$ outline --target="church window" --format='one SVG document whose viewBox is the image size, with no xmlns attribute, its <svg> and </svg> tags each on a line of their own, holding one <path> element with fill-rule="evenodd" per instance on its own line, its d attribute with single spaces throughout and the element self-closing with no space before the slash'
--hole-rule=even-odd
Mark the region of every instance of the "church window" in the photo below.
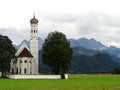
<svg viewBox="0 0 120 90">
<path fill-rule="evenodd" d="M 18 73 L 18 67 L 16 73 L 17 75 Z"/>
<path fill-rule="evenodd" d="M 19 72 L 21 75 L 21 69 L 20 67 L 20 72 Z"/>
<path fill-rule="evenodd" d="M 27 63 L 27 60 L 23 61 L 26 63 Z"/>
<path fill-rule="evenodd" d="M 22 63 L 22 60 L 20 60 L 20 63 Z"/>
<path fill-rule="evenodd" d="M 32 72 L 31 71 L 31 67 L 30 70 L 30 75 Z"/>
<path fill-rule="evenodd" d="M 12 74 L 14 74 L 14 69 L 12 67 Z"/>
<path fill-rule="evenodd" d="M 25 67 L 24 72 L 26 75 L 26 69 Z"/>
</svg>

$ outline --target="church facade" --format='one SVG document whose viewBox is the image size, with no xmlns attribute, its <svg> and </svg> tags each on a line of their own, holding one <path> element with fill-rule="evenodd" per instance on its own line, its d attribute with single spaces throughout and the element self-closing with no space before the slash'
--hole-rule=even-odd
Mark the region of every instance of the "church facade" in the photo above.
<svg viewBox="0 0 120 90">
<path fill-rule="evenodd" d="M 15 58 L 12 59 L 10 65 L 11 65 L 10 72 L 12 74 L 38 74 L 38 20 L 35 18 L 35 14 L 32 19 L 30 21 L 30 27 L 31 25 L 30 34 L 30 48 L 28 48 L 28 46 L 24 43 L 22 44 L 15 55 Z"/>
</svg>

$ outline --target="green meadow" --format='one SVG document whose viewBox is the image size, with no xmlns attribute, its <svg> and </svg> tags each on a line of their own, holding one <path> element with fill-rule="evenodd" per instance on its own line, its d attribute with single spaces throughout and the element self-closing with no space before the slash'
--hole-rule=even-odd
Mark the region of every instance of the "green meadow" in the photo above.
<svg viewBox="0 0 120 90">
<path fill-rule="evenodd" d="M 36 80 L 38 79 L 34 80 L 30 79 L 31 80 L 26 80 L 24 79 L 25 80 L 19 79 L 18 80 L 12 79 L 2 79 L 1 77 L 0 82 L 0 90 L 120 90 L 120 76 L 118 75 L 69 75 L 69 79 L 67 80 Z"/>
</svg>

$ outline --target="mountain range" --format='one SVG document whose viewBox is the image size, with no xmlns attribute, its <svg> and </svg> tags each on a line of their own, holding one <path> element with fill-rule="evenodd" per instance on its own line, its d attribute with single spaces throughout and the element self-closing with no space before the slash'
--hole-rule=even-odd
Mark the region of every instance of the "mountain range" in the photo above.
<svg viewBox="0 0 120 90">
<path fill-rule="evenodd" d="M 72 48 L 75 47 L 79 47 L 80 49 L 79 45 L 80 46 L 84 48 L 90 50 L 88 51 L 95 50 L 100 51 L 108 53 L 112 55 L 114 55 L 119 58 L 120 58 L 120 48 L 114 47 L 116 46 L 111 46 L 109 47 L 104 45 L 100 42 L 95 40 L 96 39 L 90 38 L 92 39 L 83 38 L 79 38 L 81 39 L 68 39 L 68 41 L 69 41 Z M 20 45 L 14 45 L 17 50 L 24 41 L 26 43 L 29 48 L 30 46 L 30 41 L 24 40 L 23 40 Z M 43 42 L 45 41 L 39 37 L 38 41 L 39 45 L 39 50 L 41 50 Z"/>
<path fill-rule="evenodd" d="M 104 50 L 107 48 L 107 47 L 100 42 L 99 42 L 92 38 L 91 39 L 81 38 L 77 40 L 75 39 L 68 39 L 71 45 L 71 47 L 81 46 L 87 49 L 97 50 L 101 50 L 99 51 Z"/>
<path fill-rule="evenodd" d="M 73 57 L 72 64 L 69 70 L 70 73 L 85 73 L 100 72 L 105 71 L 103 72 L 108 72 L 114 68 L 119 67 L 120 65 L 120 48 L 118 48 L 114 46 L 112 46 L 108 47 L 104 45 L 100 42 L 95 40 L 95 39 L 91 38 L 93 39 L 79 38 L 81 39 L 68 39 L 68 40 L 70 43 L 71 47 L 73 50 Z M 45 41 L 43 40 L 39 37 L 39 43 L 38 41 L 39 45 L 39 66 L 40 64 L 39 68 L 40 72 L 49 72 L 50 70 L 50 68 L 46 65 L 42 63 L 42 59 L 41 56 L 42 50 L 41 50 L 43 42 Z M 16 46 L 17 45 L 14 45 L 17 50 L 19 48 L 21 44 L 25 42 L 29 48 L 30 46 L 30 41 L 24 40 L 23 40 L 20 45 Z"/>
<path fill-rule="evenodd" d="M 119 58 L 120 58 L 120 48 L 118 48 L 114 46 L 109 46 L 111 47 L 106 46 L 100 42 L 95 40 L 96 39 L 90 38 L 92 39 L 81 38 L 79 39 L 75 40 L 77 39 L 69 39 L 69 40 L 71 47 L 75 47 L 80 46 L 84 47 L 85 49 L 92 50 L 96 50 L 101 52 L 111 54 L 109 55 L 115 56 Z"/>
</svg>

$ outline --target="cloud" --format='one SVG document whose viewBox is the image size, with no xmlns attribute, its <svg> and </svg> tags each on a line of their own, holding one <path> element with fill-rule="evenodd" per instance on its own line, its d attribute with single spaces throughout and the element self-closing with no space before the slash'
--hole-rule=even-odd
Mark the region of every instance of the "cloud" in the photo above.
<svg viewBox="0 0 120 90">
<path fill-rule="evenodd" d="M 20 30 L 22 31 L 15 29 L 17 28 L 13 28 L 11 27 L 9 28 L 0 28 L 0 34 L 7 36 L 12 40 L 13 44 L 17 44 L 15 45 L 22 43 L 20 42 L 24 39 L 28 39 L 29 36 L 26 32 L 28 31 L 24 30 Z"/>
<path fill-rule="evenodd" d="M 68 37 L 69 38 L 75 38 L 77 39 L 83 37 L 90 38 L 94 38 L 99 41 L 100 41 L 106 45 L 110 46 L 111 44 L 112 46 L 114 41 L 114 45 L 118 46 L 119 48 L 120 46 L 119 40 L 120 36 L 119 37 L 120 29 L 120 17 L 113 17 L 109 15 L 101 14 L 93 13 L 95 14 L 91 14 L 87 13 L 89 14 L 75 15 L 52 15 L 48 17 L 45 18 L 45 21 L 48 21 L 50 23 L 60 25 L 58 26 L 59 30 L 60 31 L 64 32 Z"/>
<path fill-rule="evenodd" d="M 90 14 L 92 13 L 87 13 L 85 14 L 76 14 L 78 15 L 72 14 L 48 14 L 42 17 L 38 17 L 39 23 L 39 37 L 43 38 L 44 40 L 48 34 L 49 33 L 54 31 L 58 31 L 62 32 L 66 34 L 67 38 L 73 38 L 77 39 L 83 37 L 90 38 L 94 38 L 99 41 L 100 41 L 104 44 L 110 46 L 110 45 L 114 45 L 120 47 L 120 42 L 119 37 L 120 39 L 120 17 L 115 17 L 108 15 L 96 13 Z M 6 35 L 7 35 L 12 39 L 15 44 L 19 44 L 23 39 L 25 39 L 29 40 L 30 36 L 30 26 L 27 26 L 27 28 L 24 24 L 24 26 L 20 28 L 0 28 L 0 33 Z M 29 25 L 29 21 L 28 23 L 26 25 Z"/>
</svg>

